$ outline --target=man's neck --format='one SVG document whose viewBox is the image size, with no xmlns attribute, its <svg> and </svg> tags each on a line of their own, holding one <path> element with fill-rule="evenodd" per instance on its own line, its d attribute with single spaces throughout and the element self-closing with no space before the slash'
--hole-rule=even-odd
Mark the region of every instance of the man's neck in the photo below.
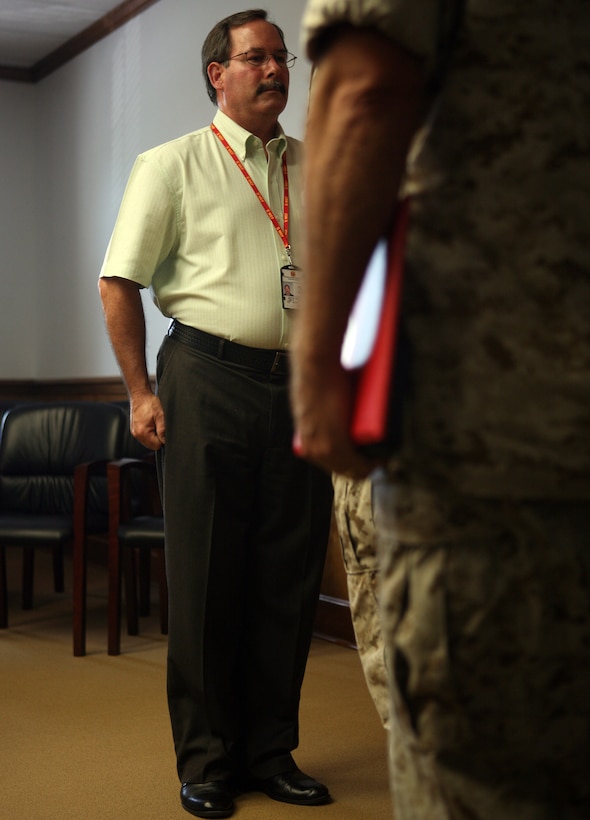
<svg viewBox="0 0 590 820">
<path fill-rule="evenodd" d="M 278 119 L 269 120 L 265 118 L 261 118 L 249 120 L 229 117 L 238 125 L 251 133 L 255 136 L 259 138 L 264 146 L 272 139 L 276 137 L 279 132 Z"/>
<path fill-rule="evenodd" d="M 275 121 L 271 124 L 250 123 L 249 125 L 244 123 L 237 123 L 260 139 L 263 145 L 266 146 L 268 142 L 276 136 L 278 131 L 278 123 Z"/>
</svg>

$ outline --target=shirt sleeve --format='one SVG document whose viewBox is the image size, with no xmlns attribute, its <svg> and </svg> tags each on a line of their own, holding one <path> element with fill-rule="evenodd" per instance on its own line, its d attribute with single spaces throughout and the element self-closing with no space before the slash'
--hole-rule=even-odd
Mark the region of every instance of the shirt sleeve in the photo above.
<svg viewBox="0 0 590 820">
<path fill-rule="evenodd" d="M 428 76 L 434 71 L 437 59 L 439 15 L 439 0 L 308 0 L 303 20 L 302 40 L 307 56 L 313 61 L 317 54 L 317 50 L 323 33 L 330 27 L 346 23 L 358 26 L 370 26 L 378 29 L 400 46 L 424 61 Z"/>
<path fill-rule="evenodd" d="M 178 235 L 177 212 L 172 188 L 162 168 L 148 155 L 139 155 L 133 167 L 123 197 L 115 225 L 100 274 L 101 277 L 118 277 L 131 280 L 144 287 L 149 287 L 156 272 L 176 244 Z"/>
</svg>

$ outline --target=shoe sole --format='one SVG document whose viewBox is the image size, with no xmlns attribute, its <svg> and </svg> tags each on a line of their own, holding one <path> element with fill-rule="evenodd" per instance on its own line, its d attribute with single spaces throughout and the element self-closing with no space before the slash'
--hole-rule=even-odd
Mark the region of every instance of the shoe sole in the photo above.
<svg viewBox="0 0 590 820">
<path fill-rule="evenodd" d="M 330 803 L 332 800 L 329 794 L 306 800 L 300 799 L 290 799 L 278 796 L 270 792 L 262 790 L 265 795 L 278 802 L 286 803 L 291 805 L 312 806 L 322 805 Z"/>
<path fill-rule="evenodd" d="M 184 810 L 194 816 L 201 818 L 211 818 L 214 820 L 220 820 L 223 818 L 227 818 L 233 815 L 234 811 L 234 807 L 228 810 L 219 810 L 219 809 L 207 811 L 207 810 L 196 811 L 188 806 L 181 800 L 181 804 Z"/>
<path fill-rule="evenodd" d="M 182 803 L 182 808 L 194 817 L 212 818 L 212 820 L 221 820 L 222 817 L 231 817 L 235 810 L 231 809 L 228 811 L 221 811 L 218 809 L 211 809 L 211 811 L 200 811 L 198 812 L 193 809 L 190 809 Z"/>
</svg>

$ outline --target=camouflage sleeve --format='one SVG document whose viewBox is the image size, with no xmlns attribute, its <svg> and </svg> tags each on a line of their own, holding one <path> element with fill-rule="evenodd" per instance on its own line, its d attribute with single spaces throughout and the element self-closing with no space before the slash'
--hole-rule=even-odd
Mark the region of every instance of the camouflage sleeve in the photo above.
<svg viewBox="0 0 590 820">
<path fill-rule="evenodd" d="M 436 72 L 439 61 L 441 41 L 441 27 L 446 28 L 445 20 L 454 19 L 462 4 L 459 0 L 308 0 L 303 20 L 302 43 L 309 58 L 313 61 L 321 45 L 323 35 L 331 27 L 346 23 L 354 25 L 375 27 L 403 48 L 424 60 L 426 71 L 429 78 Z"/>
</svg>

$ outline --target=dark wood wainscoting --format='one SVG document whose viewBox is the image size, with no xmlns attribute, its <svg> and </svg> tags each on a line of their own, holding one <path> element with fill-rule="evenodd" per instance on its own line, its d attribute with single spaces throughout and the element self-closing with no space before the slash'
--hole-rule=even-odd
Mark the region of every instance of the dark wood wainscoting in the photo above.
<svg viewBox="0 0 590 820">
<path fill-rule="evenodd" d="M 53 380 L 0 380 L 0 404 L 29 401 L 47 402 L 54 401 L 124 401 L 127 396 L 121 377 L 94 379 L 76 379 L 59 381 Z"/>
<path fill-rule="evenodd" d="M 56 380 L 0 380 L 0 412 L 11 405 L 19 402 L 34 401 L 41 402 L 64 401 L 125 401 L 127 396 L 122 380 L 116 376 L 111 378 Z M 351 618 L 346 579 L 341 557 L 338 536 L 333 522 L 321 593 L 317 612 L 315 629 L 316 635 L 351 647 L 355 647 L 355 638 Z"/>
</svg>

